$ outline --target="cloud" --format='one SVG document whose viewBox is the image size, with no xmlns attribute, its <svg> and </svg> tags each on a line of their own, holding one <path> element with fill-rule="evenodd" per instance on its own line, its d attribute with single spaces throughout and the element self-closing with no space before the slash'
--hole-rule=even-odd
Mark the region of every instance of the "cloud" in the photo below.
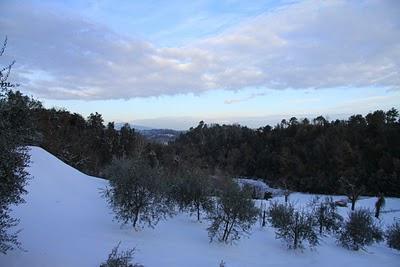
<svg viewBox="0 0 400 267">
<path fill-rule="evenodd" d="M 280 89 L 292 88 L 296 89 L 341 87 L 345 86 L 364 87 L 376 86 L 396 89 L 400 89 L 400 23 L 398 19 L 399 1 L 340 1 L 306 1 L 284 6 L 247 20 L 217 35 L 192 42 L 182 47 L 158 47 L 152 43 L 116 33 L 106 26 L 88 20 L 65 10 L 51 9 L 41 5 L 19 5 L 12 2 L 3 3 L 0 21 L 1 34 L 10 36 L 6 59 L 15 58 L 18 64 L 11 75 L 35 96 L 50 99 L 127 99 L 131 98 L 192 93 L 198 94 L 210 90 L 221 89 L 237 91 L 245 87 Z M 243 101 L 226 100 L 231 103 Z"/>
<path fill-rule="evenodd" d="M 257 97 L 266 95 L 266 93 L 254 93 L 250 95 L 242 98 L 234 99 L 228 99 L 223 102 L 226 104 L 230 104 L 243 102 L 253 99 Z"/>
</svg>

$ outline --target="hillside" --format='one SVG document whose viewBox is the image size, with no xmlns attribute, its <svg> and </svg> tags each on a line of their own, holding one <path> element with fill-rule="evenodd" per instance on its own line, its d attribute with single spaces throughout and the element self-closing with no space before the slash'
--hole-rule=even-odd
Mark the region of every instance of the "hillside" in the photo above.
<svg viewBox="0 0 400 267">
<path fill-rule="evenodd" d="M 155 229 L 146 229 L 137 232 L 128 226 L 122 227 L 112 219 L 112 215 L 100 193 L 107 185 L 107 181 L 85 175 L 65 164 L 41 148 L 32 147 L 30 172 L 34 178 L 30 180 L 27 189 L 28 193 L 25 197 L 26 203 L 15 207 L 13 215 L 21 220 L 18 227 L 22 230 L 18 237 L 25 251 L 15 250 L 0 258 L 0 266 L 97 266 L 105 259 L 112 248 L 121 240 L 121 248 L 136 248 L 135 260 L 147 267 L 174 266 L 217 266 L 221 260 L 225 261 L 227 267 L 240 266 L 329 266 L 397 266 L 400 259 L 400 252 L 389 249 L 383 244 L 370 246 L 367 251 L 352 252 L 337 246 L 332 238 L 325 238 L 314 252 L 307 249 L 302 253 L 287 250 L 284 244 L 274 238 L 274 229 L 268 227 L 263 230 L 258 223 L 254 226 L 250 237 L 241 239 L 238 243 L 230 246 L 217 243 L 209 243 L 206 230 L 208 224 L 205 220 L 200 224 L 188 215 L 181 214 L 157 225 Z M 385 211 L 400 209 L 400 199 L 387 198 Z M 300 205 L 308 201 L 313 195 L 293 194 L 290 199 Z M 383 212 L 383 224 L 392 222 L 394 217 L 400 217 L 400 212 Z M 365 198 L 357 203 L 357 206 L 373 207 L 374 198 Z M 347 214 L 347 208 L 342 208 L 340 213 Z"/>
</svg>

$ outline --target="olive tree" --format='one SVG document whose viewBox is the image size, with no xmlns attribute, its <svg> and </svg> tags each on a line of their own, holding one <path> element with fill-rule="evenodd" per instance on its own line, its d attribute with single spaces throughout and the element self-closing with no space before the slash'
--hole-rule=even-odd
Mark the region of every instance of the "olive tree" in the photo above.
<svg viewBox="0 0 400 267">
<path fill-rule="evenodd" d="M 368 209 L 359 209 L 349 213 L 349 217 L 344 223 L 342 228 L 338 234 L 337 240 L 340 245 L 348 249 L 355 250 L 364 249 L 365 246 L 370 245 L 375 242 L 382 241 L 383 237 L 383 233 L 377 224 L 375 224 L 371 213 Z"/>
<path fill-rule="evenodd" d="M 154 227 L 160 219 L 164 219 L 169 215 L 173 214 L 173 206 L 169 199 L 164 192 L 163 183 L 163 172 L 161 167 L 153 167 L 142 157 L 139 156 L 131 159 L 126 158 L 118 159 L 113 159 L 110 165 L 104 169 L 104 174 L 110 181 L 110 186 L 105 189 L 103 193 L 112 209 L 115 213 L 115 218 L 124 224 L 131 223 L 135 229 L 139 226 L 145 226 Z"/>
<path fill-rule="evenodd" d="M 319 242 L 317 234 L 314 228 L 314 219 L 311 214 L 302 209 L 303 210 L 296 210 L 293 204 L 289 203 L 282 204 L 275 202 L 271 204 L 268 214 L 269 221 L 274 228 L 276 228 L 276 238 L 284 240 L 290 249 L 303 249 L 305 241 L 311 247 L 315 247 Z"/>
<path fill-rule="evenodd" d="M 208 232 L 211 242 L 216 238 L 221 242 L 230 243 L 239 239 L 244 234 L 249 234 L 250 227 L 257 221 L 258 210 L 255 206 L 248 192 L 241 190 L 239 186 L 233 181 L 229 181 L 224 187 L 220 195 L 216 200 L 215 207 L 209 213 L 208 217 L 211 221 L 211 224 L 208 228 Z"/>
<path fill-rule="evenodd" d="M 178 204 L 181 210 L 188 210 L 192 213 L 195 213 L 198 221 L 200 221 L 201 211 L 207 212 L 212 208 L 213 202 L 211 198 L 211 180 L 207 171 L 194 166 L 184 165 L 178 172 L 174 180 L 172 192 L 173 197 Z"/>
<path fill-rule="evenodd" d="M 316 200 L 313 205 L 312 210 L 313 217 L 318 228 L 319 233 L 321 236 L 325 232 L 331 233 L 336 232 L 340 229 L 341 224 L 343 220 L 342 216 L 337 212 L 337 207 L 331 197 L 327 197 L 322 201 Z"/>
</svg>

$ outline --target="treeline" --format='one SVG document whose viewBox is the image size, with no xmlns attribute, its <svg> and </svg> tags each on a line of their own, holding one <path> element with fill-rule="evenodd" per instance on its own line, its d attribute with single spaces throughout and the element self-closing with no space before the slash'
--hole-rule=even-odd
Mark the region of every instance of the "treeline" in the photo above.
<svg viewBox="0 0 400 267">
<path fill-rule="evenodd" d="M 254 130 L 238 125 L 207 125 L 202 122 L 197 126 L 179 137 L 173 145 L 178 154 L 200 161 L 202 165 L 213 170 L 239 176 L 258 177 L 278 186 L 287 187 L 292 190 L 315 193 L 345 193 L 343 180 L 350 181 L 353 186 L 364 189 L 362 194 L 371 194 L 376 195 L 380 193 L 395 196 L 400 196 L 400 124 L 398 111 L 393 108 L 386 112 L 379 110 L 365 115 L 354 115 L 345 120 L 339 120 L 329 121 L 321 116 L 312 120 L 304 119 L 300 120 L 294 117 L 289 120 L 284 120 L 274 127 L 267 126 Z"/>
<path fill-rule="evenodd" d="M 86 119 L 79 114 L 60 109 L 45 109 L 39 102 L 15 92 L 10 95 L 15 107 L 12 115 L 15 122 L 29 120 L 29 134 L 25 139 L 25 144 L 40 146 L 74 167 L 90 175 L 102 176 L 102 169 L 115 158 L 130 158 L 135 151 L 142 150 L 150 159 L 170 168 L 183 162 L 190 162 L 216 174 L 226 174 L 232 176 L 259 177 L 273 185 L 284 187 L 292 190 L 315 193 L 345 193 L 343 180 L 350 181 L 353 186 L 363 188 L 363 194 L 377 195 L 381 193 L 394 196 L 400 196 L 400 131 L 399 112 L 394 108 L 386 112 L 379 110 L 365 115 L 354 115 L 345 120 L 328 121 L 322 115 L 312 120 L 304 119 L 300 120 L 294 117 L 289 120 L 284 120 L 274 127 L 269 126 L 253 129 L 238 125 L 208 125 L 202 122 L 179 137 L 172 143 L 165 145 L 149 142 L 127 124 L 117 130 L 112 122 L 105 125 L 102 116 L 97 113 L 92 114 Z"/>
</svg>

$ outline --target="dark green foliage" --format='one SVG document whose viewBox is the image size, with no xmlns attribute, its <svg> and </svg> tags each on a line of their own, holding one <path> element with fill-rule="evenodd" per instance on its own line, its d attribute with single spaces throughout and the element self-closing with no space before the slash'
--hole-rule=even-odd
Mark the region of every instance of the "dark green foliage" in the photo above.
<svg viewBox="0 0 400 267">
<path fill-rule="evenodd" d="M 17 226 L 18 220 L 10 217 L 10 205 L 21 204 L 23 201 L 22 195 L 26 192 L 24 188 L 29 177 L 28 173 L 25 170 L 29 161 L 29 157 L 27 150 L 24 146 L 35 137 L 32 127 L 33 121 L 31 115 L 31 111 L 42 106 L 39 102 L 35 101 L 28 97 L 24 96 L 18 91 L 15 92 L 2 85 L 0 89 L 0 253 L 5 253 L 15 247 L 19 247 L 19 243 L 17 240 L 17 232 L 10 233 L 12 227 Z M 3 69 L 7 73 L 2 72 L 0 76 L 0 81 L 5 82 L 11 70 L 12 63 L 7 67 Z M 0 57 L 4 51 L 6 43 L 6 41 L 3 47 L 0 51 Z"/>
<path fill-rule="evenodd" d="M 274 228 L 276 228 L 276 237 L 283 240 L 287 243 L 288 247 L 292 249 L 304 249 L 304 242 L 307 242 L 310 247 L 315 247 L 319 243 L 317 234 L 314 229 L 314 220 L 312 215 L 303 210 L 295 210 L 294 206 L 290 203 L 280 204 L 275 202 L 270 205 L 269 211 L 269 221 Z"/>
<path fill-rule="evenodd" d="M 135 249 L 133 249 L 121 252 L 118 252 L 119 247 L 120 243 L 118 243 L 118 245 L 112 249 L 112 250 L 108 257 L 107 261 L 101 264 L 100 267 L 142 267 L 144 266 L 136 263 L 135 264 L 131 263 Z"/>
<path fill-rule="evenodd" d="M 385 234 L 387 243 L 390 248 L 394 248 L 395 249 L 400 250 L 400 222 L 398 221 L 396 221 L 396 222 L 389 226 Z"/>
<path fill-rule="evenodd" d="M 279 186 L 282 179 L 287 180 L 291 190 L 314 193 L 339 193 L 344 189 L 339 177 L 348 177 L 355 181 L 355 189 L 365 188 L 364 193 L 374 195 L 382 191 L 385 195 L 400 196 L 400 124 L 397 110 L 393 109 L 386 112 L 377 110 L 365 116 L 355 115 L 345 120 L 328 121 L 321 116 L 310 121 L 306 119 L 300 120 L 293 118 L 288 121 L 284 120 L 274 127 L 267 126 L 254 130 L 236 125 L 208 125 L 203 122 L 180 136 L 173 145 L 182 155 L 190 159 L 196 159 L 212 170 L 221 170 L 227 173 L 237 176 L 258 177 L 266 180 L 272 185 Z"/>
<path fill-rule="evenodd" d="M 110 180 L 110 187 L 104 191 L 104 195 L 115 213 L 115 218 L 125 224 L 131 222 L 134 228 L 146 225 L 150 227 L 154 227 L 160 219 L 164 219 L 173 213 L 173 206 L 169 199 L 164 192 L 163 170 L 159 167 L 153 167 L 139 155 L 138 157 L 131 159 L 124 158 L 120 159 L 114 159 L 112 162 L 104 171 L 105 176 Z"/>
<path fill-rule="evenodd" d="M 325 232 L 329 233 L 333 233 L 337 232 L 340 228 L 341 224 L 343 220 L 342 216 L 339 215 L 337 211 L 337 207 L 331 197 L 326 197 L 324 201 L 316 201 L 312 210 L 313 217 L 318 228 L 319 234 L 321 235 Z"/>
<path fill-rule="evenodd" d="M 210 211 L 208 217 L 211 221 L 211 225 L 207 229 L 211 242 L 216 238 L 221 242 L 230 243 L 239 239 L 244 234 L 248 234 L 251 227 L 257 220 L 258 210 L 254 205 L 250 195 L 246 192 L 241 190 L 239 186 L 232 181 L 228 181 L 215 203 L 215 208 Z"/>
<path fill-rule="evenodd" d="M 9 213 L 9 209 L 7 207 L 3 207 L 1 208 L 0 209 L 0 252 L 6 254 L 7 251 L 12 250 L 15 248 L 19 248 L 20 247 L 20 243 L 17 239 L 18 230 L 17 232 L 9 233 L 10 229 L 18 225 L 19 220 L 10 217 Z"/>
<path fill-rule="evenodd" d="M 344 223 L 342 228 L 338 234 L 338 243 L 342 246 L 348 249 L 355 250 L 363 249 L 367 246 L 375 242 L 380 242 L 383 238 L 383 234 L 381 230 L 378 225 L 374 223 L 373 218 L 369 210 L 367 209 L 360 209 L 349 213 L 348 219 Z"/>
</svg>

